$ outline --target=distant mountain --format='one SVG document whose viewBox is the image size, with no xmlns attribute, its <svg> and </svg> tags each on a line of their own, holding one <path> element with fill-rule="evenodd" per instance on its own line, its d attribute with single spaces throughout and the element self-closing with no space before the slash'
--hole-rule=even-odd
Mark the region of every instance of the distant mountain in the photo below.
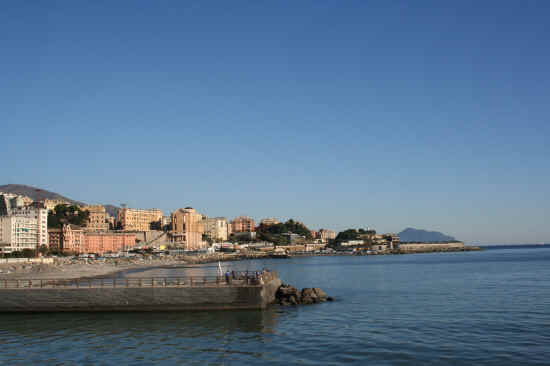
<svg viewBox="0 0 550 366">
<path fill-rule="evenodd" d="M 77 201 L 71 199 L 54 192 L 49 191 L 36 187 L 26 185 L 16 184 L 9 184 L 0 186 L 0 192 L 10 193 L 15 194 L 28 196 L 34 200 L 38 199 L 36 189 L 40 189 L 40 194 L 41 200 L 46 199 L 50 199 L 54 200 L 58 199 L 67 201 L 73 204 L 82 206 L 87 204 L 86 203 Z M 104 206 L 108 214 L 116 218 L 119 207 L 110 204 L 106 204 L 102 206 Z"/>
<path fill-rule="evenodd" d="M 429 231 L 418 229 L 411 228 L 407 228 L 398 234 L 401 242 L 440 242 L 453 241 L 457 240 L 454 237 L 446 235 L 440 232 L 433 231 Z"/>
</svg>

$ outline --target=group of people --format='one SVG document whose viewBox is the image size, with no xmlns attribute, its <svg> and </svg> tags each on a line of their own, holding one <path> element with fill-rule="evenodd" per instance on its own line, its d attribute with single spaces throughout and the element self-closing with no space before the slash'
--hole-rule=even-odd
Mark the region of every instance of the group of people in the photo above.
<svg viewBox="0 0 550 366">
<path fill-rule="evenodd" d="M 234 280 L 254 280 L 262 282 L 262 274 L 266 273 L 269 271 L 268 270 L 264 268 L 260 273 L 260 271 L 250 272 L 248 271 L 237 273 L 235 271 L 231 271 L 227 270 L 225 273 L 225 280 L 227 284 L 229 284 Z"/>
</svg>

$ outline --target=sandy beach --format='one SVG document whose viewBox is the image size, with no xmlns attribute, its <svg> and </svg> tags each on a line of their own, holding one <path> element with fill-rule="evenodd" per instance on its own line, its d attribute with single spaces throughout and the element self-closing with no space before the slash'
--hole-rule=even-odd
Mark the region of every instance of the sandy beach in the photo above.
<svg viewBox="0 0 550 366">
<path fill-rule="evenodd" d="M 165 256 L 161 257 L 151 256 L 141 256 L 129 258 L 105 258 L 101 260 L 91 260 L 66 258 L 56 258 L 53 264 L 35 263 L 28 262 L 20 263 L 4 263 L 0 264 L 0 279 L 70 279 L 86 277 L 93 277 L 108 276 L 121 271 L 133 269 L 143 269 L 159 267 L 188 265 L 210 263 L 220 261 L 230 261 L 250 259 L 265 257 L 264 253 L 250 255 L 228 254 L 222 254 L 201 255 L 193 256 Z"/>
<path fill-rule="evenodd" d="M 187 263 L 181 259 L 171 258 L 146 258 L 132 259 L 126 258 L 108 259 L 100 261 L 70 260 L 64 259 L 55 260 L 53 264 L 32 263 L 0 264 L 0 279 L 71 279 L 85 277 L 92 277 L 107 276 L 124 270 L 146 268 L 171 265 L 183 264 Z"/>
</svg>

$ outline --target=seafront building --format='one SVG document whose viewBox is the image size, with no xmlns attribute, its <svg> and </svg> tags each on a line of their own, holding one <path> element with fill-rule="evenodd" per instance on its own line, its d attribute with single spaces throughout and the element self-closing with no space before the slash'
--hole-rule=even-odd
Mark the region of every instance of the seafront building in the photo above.
<svg viewBox="0 0 550 366">
<path fill-rule="evenodd" d="M 332 240 L 336 238 L 336 232 L 332 230 L 326 229 L 320 229 L 319 232 L 318 236 L 322 243 L 326 243 L 330 240 Z"/>
<path fill-rule="evenodd" d="M 39 231 L 36 236 L 39 246 L 48 244 L 48 240 L 47 225 L 48 214 L 47 209 L 42 207 L 32 206 L 24 206 L 11 209 L 8 214 L 10 216 L 23 217 L 35 220 L 35 224 L 38 223 Z"/>
<path fill-rule="evenodd" d="M 38 248 L 39 238 L 39 228 L 38 221 L 36 218 L 21 216 L 0 216 L 0 252 L 5 253 L 9 253 L 26 249 L 36 250 Z M 47 242 L 47 235 L 46 237 L 46 244 Z"/>
<path fill-rule="evenodd" d="M 207 218 L 205 222 L 205 233 L 212 241 L 217 242 L 222 242 L 227 241 L 228 237 L 228 225 L 226 217 L 216 217 L 214 218 Z"/>
<path fill-rule="evenodd" d="M 230 222 L 231 232 L 231 233 L 250 232 L 255 232 L 255 224 L 253 219 L 248 217 L 249 216 L 239 216 Z"/>
<path fill-rule="evenodd" d="M 379 246 L 377 247 L 382 248 L 385 246 L 386 249 L 396 249 L 399 245 L 399 236 L 393 233 L 387 233 L 385 234 L 377 234 L 373 236 L 373 246 Z"/>
<path fill-rule="evenodd" d="M 131 249 L 136 244 L 135 235 L 136 234 L 123 232 L 86 232 L 84 236 L 85 253 L 94 253 L 102 255 L 109 252 L 114 253 Z"/>
<path fill-rule="evenodd" d="M 173 244 L 180 245 L 186 250 L 194 251 L 197 250 L 203 250 L 208 247 L 208 243 L 203 241 L 202 237 L 205 232 L 205 225 L 206 217 L 196 212 L 196 210 L 191 207 L 187 207 L 185 208 L 181 208 L 171 214 L 171 219 L 172 229 L 170 233 L 171 241 Z"/>
<path fill-rule="evenodd" d="M 49 238 L 49 246 L 50 250 L 57 250 L 69 254 L 75 254 L 92 253 L 101 255 L 112 252 L 114 253 L 128 250 L 135 246 L 136 242 L 136 236 L 134 233 L 106 231 L 108 232 L 90 232 L 81 227 L 70 224 L 65 224 L 62 229 L 58 228 L 50 228 L 48 232 Z"/>
<path fill-rule="evenodd" d="M 124 207 L 118 211 L 117 221 L 123 231 L 147 231 L 151 230 L 151 227 L 157 225 L 158 227 L 161 223 L 162 217 L 162 212 L 158 209 L 132 209 Z"/>
<path fill-rule="evenodd" d="M 76 225 L 68 224 L 63 225 L 62 238 L 60 238 L 60 246 L 58 248 L 65 252 L 78 254 L 88 252 L 86 246 L 85 237 L 85 233 L 83 228 Z"/>
</svg>

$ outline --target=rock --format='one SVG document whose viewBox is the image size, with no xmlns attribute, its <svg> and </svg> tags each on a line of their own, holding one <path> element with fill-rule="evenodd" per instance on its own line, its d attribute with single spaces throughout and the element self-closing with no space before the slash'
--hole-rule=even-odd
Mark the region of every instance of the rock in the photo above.
<svg viewBox="0 0 550 366">
<path fill-rule="evenodd" d="M 281 285 L 278 290 L 277 292 L 277 296 L 280 297 L 285 297 L 294 296 L 298 297 L 299 291 L 298 293 L 298 289 L 292 286 L 288 285 Z"/>
<path fill-rule="evenodd" d="M 314 288 L 303 288 L 301 292 L 301 299 L 303 304 L 311 304 L 319 302 L 318 299 L 317 295 L 313 289 Z"/>
<path fill-rule="evenodd" d="M 319 288 L 313 288 L 313 290 L 317 296 L 321 301 L 325 301 L 327 299 L 327 295 L 324 291 Z"/>
<path fill-rule="evenodd" d="M 324 291 L 319 288 L 305 288 L 300 291 L 296 288 L 287 284 L 282 284 L 279 288 L 276 293 L 276 299 L 278 303 L 282 306 L 296 305 L 301 304 L 312 304 L 324 302 L 328 299 L 327 295 Z"/>
</svg>

